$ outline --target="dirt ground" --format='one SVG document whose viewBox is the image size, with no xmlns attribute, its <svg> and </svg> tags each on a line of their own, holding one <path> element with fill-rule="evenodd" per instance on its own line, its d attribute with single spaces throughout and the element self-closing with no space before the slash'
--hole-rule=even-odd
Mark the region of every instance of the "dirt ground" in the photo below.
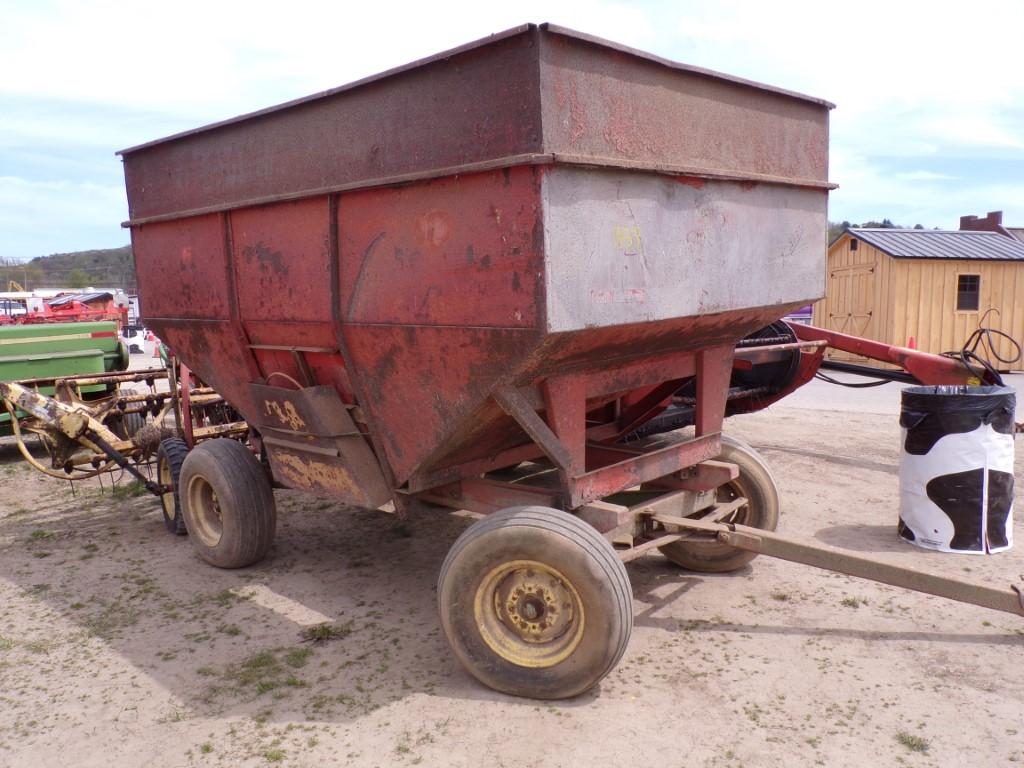
<svg viewBox="0 0 1024 768">
<path fill-rule="evenodd" d="M 415 517 L 402 531 L 385 515 L 278 491 L 279 527 L 273 557 L 256 567 L 232 572 L 209 568 L 194 556 L 188 540 L 166 534 L 155 501 L 83 482 L 75 487 L 34 474 L 8 445 L 0 446 L 0 765 L 9 766 L 435 766 L 1004 766 L 1024 762 L 1024 619 L 761 557 L 737 573 L 713 576 L 681 572 L 655 553 L 629 565 L 637 624 L 623 662 L 595 689 L 573 701 L 546 703 L 508 697 L 483 688 L 457 665 L 441 636 L 435 608 L 435 579 L 446 551 L 472 518 L 438 512 Z M 754 443 L 773 468 L 785 501 L 780 528 L 832 544 L 999 585 L 1024 581 L 1024 542 L 1009 552 L 984 558 L 922 552 L 896 538 L 898 431 L 893 415 L 779 407 L 728 422 L 727 430 Z M 338 637 L 320 645 L 303 642 L 302 631 L 325 621 L 338 626 Z"/>
</svg>

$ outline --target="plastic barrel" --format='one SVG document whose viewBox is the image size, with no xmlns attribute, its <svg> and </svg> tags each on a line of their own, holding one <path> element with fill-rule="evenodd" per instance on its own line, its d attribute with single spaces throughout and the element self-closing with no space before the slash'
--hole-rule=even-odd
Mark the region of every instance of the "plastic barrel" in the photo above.
<svg viewBox="0 0 1024 768">
<path fill-rule="evenodd" d="M 902 429 L 899 535 L 918 546 L 939 551 L 982 554 L 1004 551 L 1012 546 L 1012 524 L 1015 390 L 1009 387 L 917 386 L 902 389 L 900 422 Z"/>
</svg>

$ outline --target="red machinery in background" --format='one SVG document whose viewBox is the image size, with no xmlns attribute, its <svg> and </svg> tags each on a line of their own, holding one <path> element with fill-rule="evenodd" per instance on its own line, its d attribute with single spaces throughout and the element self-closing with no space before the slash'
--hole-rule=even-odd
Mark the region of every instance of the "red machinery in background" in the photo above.
<svg viewBox="0 0 1024 768">
<path fill-rule="evenodd" d="M 94 291 L 86 293 L 69 293 L 44 301 L 40 309 L 20 315 L 16 315 L 11 318 L 15 324 L 30 324 L 60 322 L 115 321 L 122 328 L 128 323 L 128 306 L 118 301 L 114 293 L 107 291 Z"/>
</svg>

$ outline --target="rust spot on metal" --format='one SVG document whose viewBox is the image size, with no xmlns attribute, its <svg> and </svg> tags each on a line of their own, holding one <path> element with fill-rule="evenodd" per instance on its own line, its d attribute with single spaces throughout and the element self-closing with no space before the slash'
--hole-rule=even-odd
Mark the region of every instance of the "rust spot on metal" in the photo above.
<svg viewBox="0 0 1024 768">
<path fill-rule="evenodd" d="M 269 270 L 279 274 L 287 271 L 283 254 L 281 252 L 272 250 L 263 243 L 259 242 L 251 246 L 246 246 L 243 250 L 243 256 L 248 264 L 255 261 L 258 264 L 261 271 L 265 271 Z"/>
<path fill-rule="evenodd" d="M 706 183 L 705 179 L 698 177 L 681 175 L 675 177 L 676 181 L 681 184 L 687 186 L 697 189 L 702 189 Z"/>
</svg>

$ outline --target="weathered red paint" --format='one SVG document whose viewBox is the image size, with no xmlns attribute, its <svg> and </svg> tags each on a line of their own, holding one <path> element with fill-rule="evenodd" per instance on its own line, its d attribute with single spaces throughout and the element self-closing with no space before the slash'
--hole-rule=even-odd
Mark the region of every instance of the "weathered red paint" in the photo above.
<svg viewBox="0 0 1024 768">
<path fill-rule="evenodd" d="M 573 509 L 627 487 L 677 472 L 717 454 L 735 341 L 795 307 L 781 303 L 671 316 L 640 310 L 618 325 L 587 319 L 574 327 L 571 302 L 551 304 L 550 263 L 567 255 L 549 252 L 547 184 L 568 166 L 652 178 L 674 177 L 707 195 L 731 185 L 767 182 L 820 201 L 827 192 L 827 103 L 672 63 L 558 28 L 530 26 L 307 100 L 124 152 L 134 248 L 146 320 L 194 370 L 239 410 L 264 439 L 276 477 L 287 484 L 368 503 L 350 490 L 363 470 L 326 453 L 340 436 L 319 434 L 308 415 L 289 427 L 266 408 L 271 388 L 328 389 L 359 431 L 344 438 L 372 452 L 384 481 L 399 494 L 447 490 L 482 473 L 548 454 L 559 467 L 562 502 Z M 660 411 L 676 383 L 697 375 L 697 435 L 693 440 L 607 462 L 607 445 Z M 623 282 L 626 269 L 643 270 L 640 233 L 616 233 L 629 247 L 608 286 L 596 285 L 589 311 L 607 313 L 610 301 L 630 308 L 647 300 L 643 288 Z M 721 213 L 702 224 L 701 239 L 725 221 Z M 508 488 L 477 488 L 478 494 L 507 495 Z M 559 326 L 547 317 L 569 306 Z"/>
<path fill-rule="evenodd" d="M 876 360 L 894 364 L 905 370 L 923 383 L 938 385 L 951 385 L 971 383 L 976 377 L 975 373 L 966 369 L 959 360 L 844 334 L 811 326 L 795 324 L 792 327 L 798 338 L 810 341 L 824 341 L 832 348 L 860 355 Z"/>
</svg>

